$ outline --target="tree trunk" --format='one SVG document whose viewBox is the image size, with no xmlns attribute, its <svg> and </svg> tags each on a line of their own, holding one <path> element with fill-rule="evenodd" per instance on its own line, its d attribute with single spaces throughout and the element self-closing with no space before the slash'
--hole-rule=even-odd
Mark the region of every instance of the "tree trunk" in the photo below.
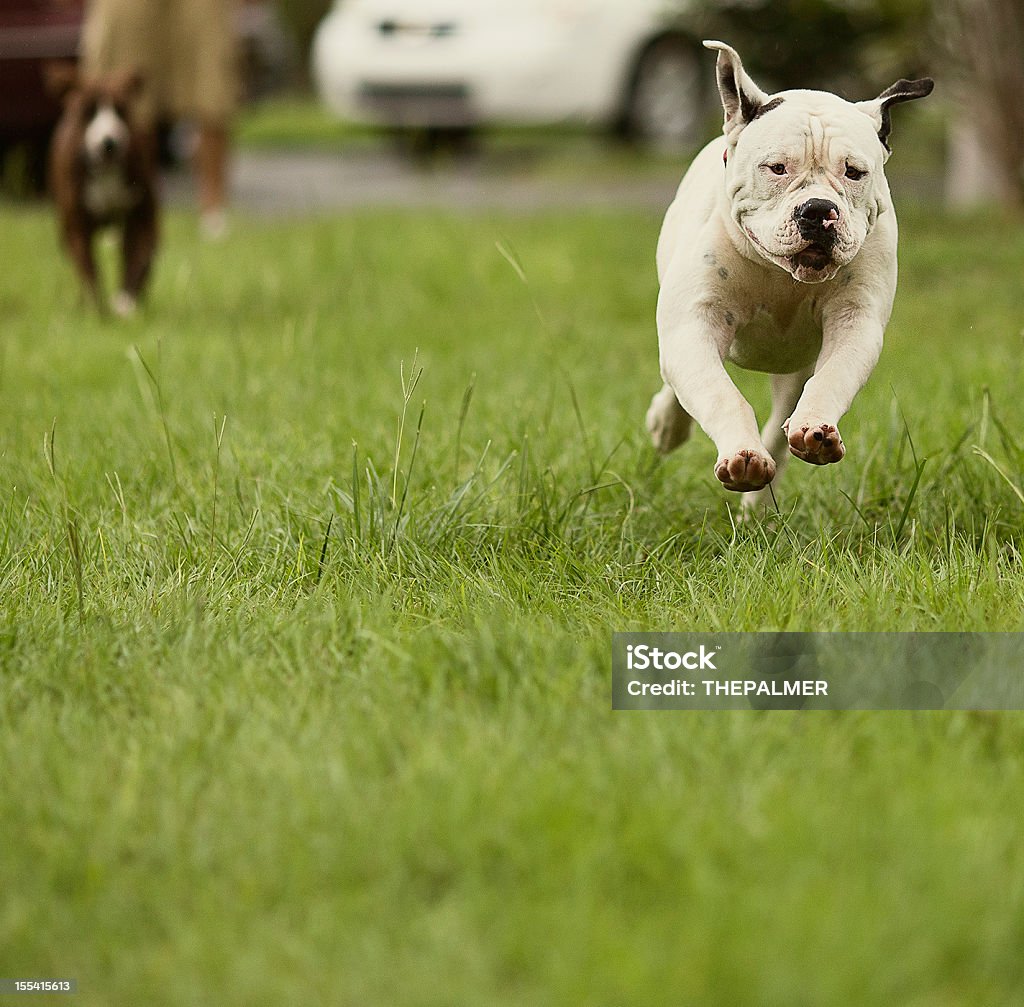
<svg viewBox="0 0 1024 1007">
<path fill-rule="evenodd" d="M 959 74 L 958 93 L 960 113 L 950 132 L 951 148 L 946 191 L 956 203 L 991 202 L 1024 210 L 1024 4 L 1019 0 L 945 0 L 942 19 L 946 41 Z"/>
</svg>

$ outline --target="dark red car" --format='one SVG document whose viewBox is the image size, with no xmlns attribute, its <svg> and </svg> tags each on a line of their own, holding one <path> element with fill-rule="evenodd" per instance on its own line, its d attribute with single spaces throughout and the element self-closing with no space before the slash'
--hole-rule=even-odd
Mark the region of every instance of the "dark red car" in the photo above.
<svg viewBox="0 0 1024 1007">
<path fill-rule="evenodd" d="M 23 170 L 31 183 L 39 185 L 50 135 L 60 112 L 59 104 L 47 92 L 45 66 L 55 60 L 76 59 L 86 0 L 0 0 L 0 165 L 14 149 L 21 152 Z M 239 13 L 238 27 L 242 42 L 243 74 L 247 95 L 261 94 L 283 80 L 290 60 L 290 49 L 272 4 L 263 0 L 247 0 Z"/>
<path fill-rule="evenodd" d="M 14 145 L 24 144 L 34 167 L 42 160 L 51 130 L 59 113 L 59 105 L 47 91 L 43 69 L 49 61 L 75 58 L 81 27 L 83 3 L 64 0 L 4 0 L 0 6 L 0 155 L 5 155 Z"/>
</svg>

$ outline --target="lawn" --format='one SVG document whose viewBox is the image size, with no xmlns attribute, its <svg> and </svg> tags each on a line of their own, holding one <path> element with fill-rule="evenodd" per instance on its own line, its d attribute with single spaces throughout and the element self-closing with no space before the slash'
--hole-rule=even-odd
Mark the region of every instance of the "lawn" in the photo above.
<svg viewBox="0 0 1024 1007">
<path fill-rule="evenodd" d="M 1016 714 L 611 713 L 610 636 L 613 630 L 1017 630 L 1022 628 L 1024 229 L 1005 220 L 904 212 L 901 290 L 881 364 L 842 425 L 847 459 L 822 471 L 793 462 L 773 517 L 743 524 L 713 476 L 714 449 L 702 435 L 664 461 L 647 446 L 641 420 L 657 381 L 652 256 L 659 220 L 641 213 L 506 215 L 376 212 L 290 224 L 241 219 L 224 245 L 197 244 L 192 219 L 171 216 L 148 311 L 130 323 L 104 323 L 80 311 L 45 211 L 3 206 L 0 247 L 0 819 L 0 975 L 76 977 L 79 1005 L 502 1005 L 1011 1005 L 1024 987 L 1024 856 L 1017 810 L 1024 795 L 1024 716 Z M 763 413 L 764 379 L 741 376 Z"/>
</svg>

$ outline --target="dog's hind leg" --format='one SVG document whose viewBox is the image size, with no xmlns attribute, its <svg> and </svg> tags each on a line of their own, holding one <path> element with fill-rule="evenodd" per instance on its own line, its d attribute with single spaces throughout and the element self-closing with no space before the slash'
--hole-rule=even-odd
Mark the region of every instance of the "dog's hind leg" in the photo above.
<svg viewBox="0 0 1024 1007">
<path fill-rule="evenodd" d="M 771 413 L 761 433 L 762 440 L 776 462 L 776 476 L 772 485 L 777 487 L 788 455 L 788 438 L 782 426 L 791 414 L 812 371 L 809 367 L 793 374 L 771 375 L 772 408 Z M 745 493 L 742 502 L 745 510 L 762 507 L 772 508 L 772 493 L 767 486 L 762 489 Z"/>
<path fill-rule="evenodd" d="M 656 449 L 662 453 L 668 453 L 688 439 L 692 426 L 692 417 L 681 407 L 674 390 L 666 383 L 661 390 L 654 395 L 646 415 L 646 425 Z"/>
</svg>

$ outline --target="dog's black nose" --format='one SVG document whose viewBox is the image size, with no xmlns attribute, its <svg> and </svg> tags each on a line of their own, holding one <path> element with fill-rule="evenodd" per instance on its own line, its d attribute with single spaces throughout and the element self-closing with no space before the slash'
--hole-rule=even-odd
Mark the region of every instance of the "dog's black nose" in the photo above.
<svg viewBox="0 0 1024 1007">
<path fill-rule="evenodd" d="M 105 155 L 109 156 L 115 154 L 118 148 L 118 141 L 112 137 L 108 136 L 102 140 L 102 150 Z"/>
<path fill-rule="evenodd" d="M 794 211 L 794 217 L 801 235 L 805 237 L 828 235 L 839 221 L 840 215 L 838 206 L 830 200 L 818 198 L 813 198 L 797 206 Z"/>
</svg>

